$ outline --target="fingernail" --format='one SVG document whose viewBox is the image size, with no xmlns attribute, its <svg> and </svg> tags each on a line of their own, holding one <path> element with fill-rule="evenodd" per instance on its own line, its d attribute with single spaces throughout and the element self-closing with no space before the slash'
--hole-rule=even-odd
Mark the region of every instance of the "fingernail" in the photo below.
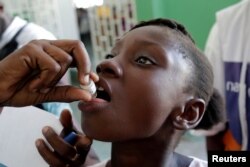
<svg viewBox="0 0 250 167">
<path fill-rule="evenodd" d="M 89 82 L 89 75 L 85 75 L 87 76 L 84 76 L 83 80 L 84 84 L 88 84 Z"/>
<path fill-rule="evenodd" d="M 43 134 L 47 134 L 49 132 L 49 128 L 48 127 L 44 127 L 42 130 Z"/>
<path fill-rule="evenodd" d="M 39 90 L 37 89 L 33 89 L 32 92 L 35 93 Z"/>
<path fill-rule="evenodd" d="M 85 93 L 84 97 L 80 100 L 81 102 L 85 103 L 92 100 L 92 95 L 88 92 L 84 90 L 83 90 Z"/>
<path fill-rule="evenodd" d="M 36 140 L 35 143 L 36 146 L 39 147 L 41 146 L 41 144 L 40 140 Z"/>
<path fill-rule="evenodd" d="M 87 100 L 87 101 L 91 101 L 92 99 L 92 95 L 90 93 L 89 96 Z"/>
<path fill-rule="evenodd" d="M 46 94 L 47 93 L 50 91 L 50 88 L 42 88 L 44 89 L 40 89 L 40 93 Z"/>
</svg>

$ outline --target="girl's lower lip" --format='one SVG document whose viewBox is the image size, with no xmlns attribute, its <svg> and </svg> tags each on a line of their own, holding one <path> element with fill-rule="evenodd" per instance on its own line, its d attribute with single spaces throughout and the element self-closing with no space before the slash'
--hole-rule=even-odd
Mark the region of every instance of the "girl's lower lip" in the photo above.
<svg viewBox="0 0 250 167">
<path fill-rule="evenodd" d="M 80 102 L 78 106 L 79 109 L 83 112 L 88 112 L 101 111 L 105 109 L 109 103 L 109 102 L 99 98 L 92 98 L 94 99 L 90 99 L 92 100 L 88 102 Z"/>
<path fill-rule="evenodd" d="M 93 98 L 88 102 L 97 103 L 107 103 L 107 101 L 99 98 Z"/>
</svg>

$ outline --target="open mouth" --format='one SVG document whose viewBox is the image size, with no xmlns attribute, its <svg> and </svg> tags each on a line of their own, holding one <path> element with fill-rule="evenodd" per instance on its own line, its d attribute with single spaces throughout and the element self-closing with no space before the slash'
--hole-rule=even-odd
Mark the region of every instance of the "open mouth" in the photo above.
<svg viewBox="0 0 250 167">
<path fill-rule="evenodd" d="M 103 88 L 99 86 L 97 89 L 97 94 L 96 98 L 99 98 L 109 102 L 111 101 L 110 94 L 109 96 L 108 92 L 105 91 L 104 88 Z"/>
</svg>

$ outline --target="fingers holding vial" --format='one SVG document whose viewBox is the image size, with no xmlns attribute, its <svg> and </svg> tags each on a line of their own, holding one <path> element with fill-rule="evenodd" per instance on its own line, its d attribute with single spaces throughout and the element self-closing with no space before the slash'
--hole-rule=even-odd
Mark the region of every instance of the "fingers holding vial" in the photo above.
<svg viewBox="0 0 250 167">
<path fill-rule="evenodd" d="M 86 85 L 84 85 L 80 84 L 80 87 L 84 90 L 88 91 L 92 96 L 92 97 L 96 97 L 97 96 L 96 89 L 97 91 L 96 87 L 95 82 L 97 82 L 99 79 L 98 75 L 96 73 L 92 72 L 88 75 L 90 75 L 89 83 Z"/>
<path fill-rule="evenodd" d="M 80 166 L 84 164 L 85 160 L 91 146 L 92 142 L 89 138 L 82 134 L 74 132 L 73 131 L 66 135 L 66 137 L 62 138 L 58 135 L 56 133 L 51 127 L 46 127 L 44 128 L 43 129 L 43 134 L 46 139 L 48 143 L 47 143 L 42 139 L 38 139 L 36 142 L 36 146 L 38 150 L 38 151 L 42 157 L 50 166 L 55 167 L 63 167 L 61 166 L 73 167 Z"/>
</svg>

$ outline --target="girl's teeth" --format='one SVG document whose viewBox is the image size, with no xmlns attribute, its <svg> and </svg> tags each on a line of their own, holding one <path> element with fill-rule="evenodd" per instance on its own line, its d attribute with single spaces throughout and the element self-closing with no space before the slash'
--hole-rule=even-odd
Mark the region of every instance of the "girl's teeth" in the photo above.
<svg viewBox="0 0 250 167">
<path fill-rule="evenodd" d="M 104 88 L 100 87 L 97 89 L 100 91 L 104 91 Z"/>
</svg>

